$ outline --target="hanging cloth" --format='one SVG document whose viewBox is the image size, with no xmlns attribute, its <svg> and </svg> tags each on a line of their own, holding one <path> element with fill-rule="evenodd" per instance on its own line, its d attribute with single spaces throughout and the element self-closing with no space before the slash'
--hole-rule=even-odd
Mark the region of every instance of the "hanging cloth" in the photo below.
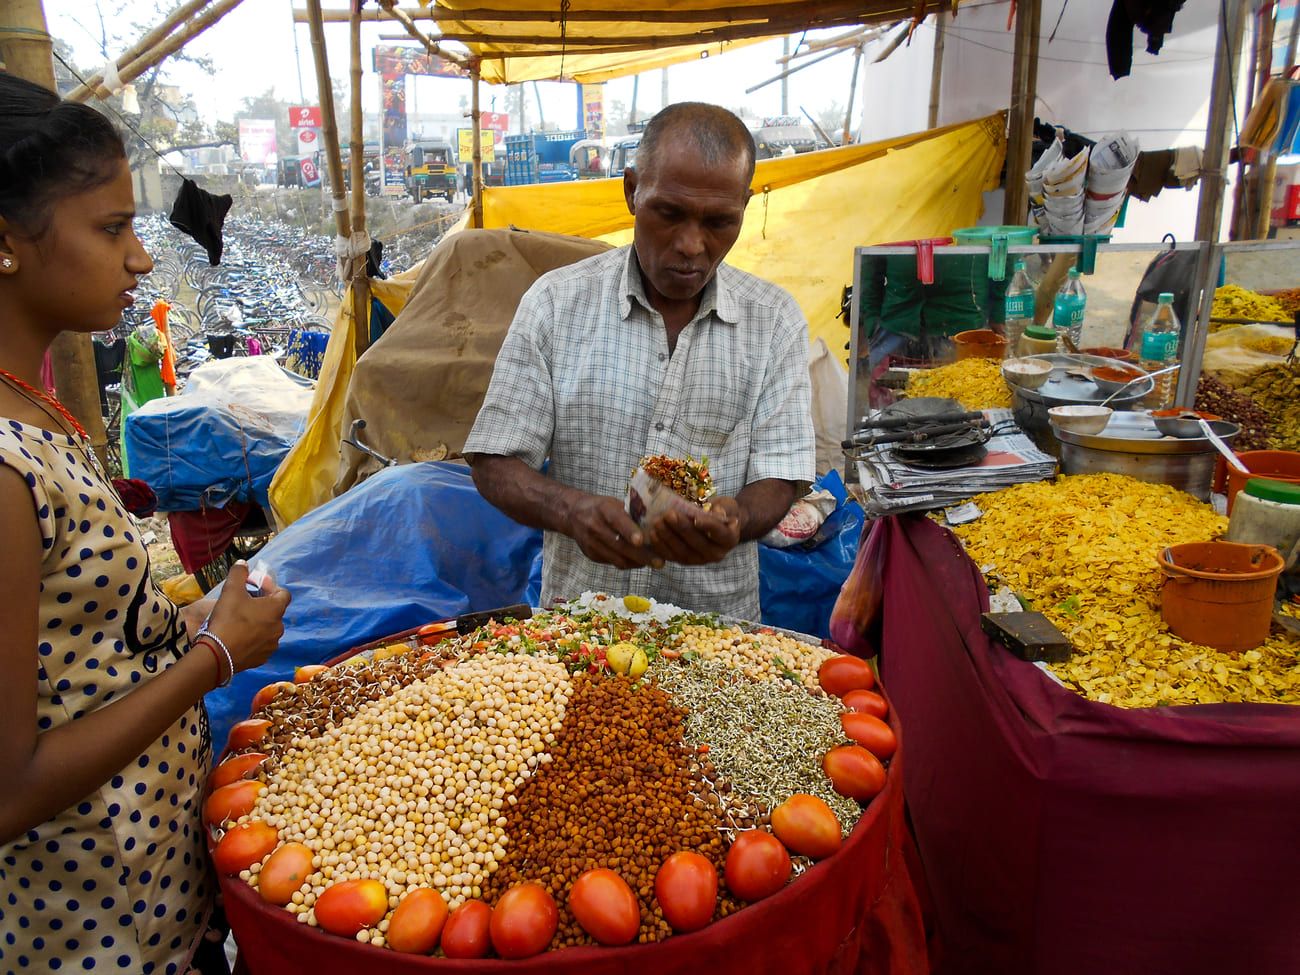
<svg viewBox="0 0 1300 975">
<path fill-rule="evenodd" d="M 1114 0 L 1106 28 L 1106 42 L 1108 61 L 1111 75 L 1116 80 L 1129 75 L 1132 67 L 1133 27 L 1139 28 L 1148 36 L 1146 52 L 1155 55 L 1160 53 L 1165 35 L 1171 32 L 1175 14 L 1182 8 L 1185 0 Z"/>
<path fill-rule="evenodd" d="M 194 181 L 187 178 L 183 180 L 169 219 L 172 225 L 195 240 L 206 250 L 211 266 L 216 266 L 220 263 L 223 247 L 222 231 L 225 218 L 233 203 L 233 198 L 229 195 L 216 196 L 198 187 Z"/>
</svg>

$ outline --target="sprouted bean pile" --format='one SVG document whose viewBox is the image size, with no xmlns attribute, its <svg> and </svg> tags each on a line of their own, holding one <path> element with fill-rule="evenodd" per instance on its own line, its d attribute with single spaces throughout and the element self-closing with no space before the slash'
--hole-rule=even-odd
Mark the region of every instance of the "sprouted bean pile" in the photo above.
<svg viewBox="0 0 1300 975">
<path fill-rule="evenodd" d="M 1074 656 L 1050 669 L 1067 685 L 1092 700 L 1127 707 L 1229 702 L 1300 703 L 1300 642 L 1275 628 L 1264 646 L 1235 656 L 1181 640 L 1169 632 L 1160 614 L 1157 554 L 1171 544 L 1213 540 L 1224 533 L 1228 523 L 1208 506 L 1171 487 L 1145 483 L 1117 474 L 1061 477 L 1057 482 L 1019 485 L 979 497 L 982 518 L 953 530 L 991 580 L 1007 585 L 1046 615 L 1075 646 Z"/>
<path fill-rule="evenodd" d="M 704 855 L 719 871 L 738 830 L 770 827 L 770 809 L 801 791 L 819 796 L 831 806 L 847 835 L 863 807 L 836 794 L 820 765 L 824 753 L 847 740 L 839 720 L 844 707 L 817 687 L 817 669 L 830 652 L 767 629 L 755 632 L 634 596 L 617 600 L 587 593 L 569 607 L 521 620 L 498 621 L 431 647 L 394 643 L 282 689 L 256 714 L 272 723 L 265 736 L 242 749 L 268 756 L 251 774 L 264 786 L 241 812 L 212 824 L 217 839 L 239 824 L 270 826 L 279 844 L 303 843 L 311 853 L 311 873 L 284 907 L 305 925 L 317 926 L 316 902 L 331 885 L 350 880 L 379 880 L 387 895 L 390 915 L 356 932 L 356 940 L 384 948 L 392 911 L 413 889 L 437 889 L 451 910 L 472 898 L 492 903 L 514 883 L 535 880 L 551 890 L 561 914 L 555 948 L 591 942 L 566 905 L 569 888 L 584 871 L 599 866 L 614 870 L 630 885 L 641 907 L 640 942 L 656 941 L 672 933 L 653 894 L 655 872 L 670 854 L 687 849 Z M 644 673 L 611 673 L 630 646 L 649 664 Z M 741 908 L 723 884 L 715 917 Z M 257 888 L 266 856 L 238 874 Z M 797 873 L 811 861 L 795 857 Z"/>
</svg>

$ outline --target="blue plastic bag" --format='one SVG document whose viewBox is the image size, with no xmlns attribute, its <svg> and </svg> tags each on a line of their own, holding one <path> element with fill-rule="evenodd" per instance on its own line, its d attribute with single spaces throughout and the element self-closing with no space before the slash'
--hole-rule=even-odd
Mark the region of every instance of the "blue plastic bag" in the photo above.
<svg viewBox="0 0 1300 975">
<path fill-rule="evenodd" d="M 836 496 L 838 504 L 822 529 L 827 541 L 810 550 L 799 547 L 782 549 L 759 544 L 760 572 L 760 593 L 763 623 L 825 638 L 829 637 L 830 614 L 840 590 L 854 564 L 864 518 L 862 508 L 849 497 L 839 473 L 832 470 L 813 483 L 813 490 L 824 489 Z"/>
</svg>

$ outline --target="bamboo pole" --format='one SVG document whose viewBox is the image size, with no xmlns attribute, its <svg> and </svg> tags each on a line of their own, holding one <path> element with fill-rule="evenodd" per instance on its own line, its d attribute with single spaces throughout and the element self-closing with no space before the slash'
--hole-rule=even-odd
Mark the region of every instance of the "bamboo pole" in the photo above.
<svg viewBox="0 0 1300 975">
<path fill-rule="evenodd" d="M 464 55 L 444 49 L 421 31 L 408 14 L 395 6 L 394 0 L 380 0 L 384 10 L 390 13 L 406 30 L 409 35 L 423 44 L 431 55 L 447 60 L 464 68 L 469 68 L 469 61 Z"/>
<path fill-rule="evenodd" d="M 314 15 L 309 24 L 319 100 L 322 116 L 322 131 L 330 177 L 331 193 L 336 225 L 337 236 L 351 243 L 352 229 L 347 203 L 339 143 L 322 21 L 320 0 L 307 0 L 309 9 Z M 368 316 L 363 305 L 358 315 L 355 290 L 353 296 L 354 333 L 358 356 L 368 343 Z M 350 257 L 344 264 L 343 280 L 352 280 L 354 263 Z"/>
<path fill-rule="evenodd" d="M 942 73 L 948 13 L 940 10 L 935 16 L 935 40 L 933 54 L 927 128 L 932 129 L 937 127 L 940 108 Z"/>
<path fill-rule="evenodd" d="M 1228 121 L 1234 99 L 1235 83 L 1235 70 L 1239 62 L 1247 10 L 1244 0 L 1223 0 L 1222 16 L 1218 24 L 1215 56 L 1196 224 L 1195 240 L 1213 242 L 1219 240 L 1228 155 Z"/>
<path fill-rule="evenodd" d="M 864 52 L 864 46 L 860 43 L 855 51 L 854 60 L 847 105 L 844 119 L 841 145 L 850 145 L 850 138 L 852 114 L 858 81 L 859 72 Z"/>
<path fill-rule="evenodd" d="M 115 59 L 114 63 L 119 70 L 166 38 L 178 26 L 209 4 L 212 0 L 191 0 L 174 9 L 160 24 L 145 34 L 136 42 Z M 95 73 L 67 97 L 73 101 L 83 101 L 93 93 L 102 98 L 108 97 L 108 93 L 98 94 L 102 89 L 103 77 L 102 73 Z"/>
<path fill-rule="evenodd" d="M 100 407 L 99 388 L 91 337 L 87 333 L 62 332 L 51 342 L 50 353 L 57 391 L 61 400 L 87 431 L 96 454 L 107 470 L 106 444 L 107 438 Z M 53 68 L 52 45 L 41 0 L 8 0 L 0 5 L 0 56 L 8 73 L 56 91 L 56 82 Z"/>
<path fill-rule="evenodd" d="M 473 60 L 470 65 L 472 90 L 471 94 L 472 160 L 472 194 L 471 227 L 479 229 L 483 228 L 483 192 L 481 143 L 480 78 L 479 61 Z"/>
<path fill-rule="evenodd" d="M 543 23 L 624 22 L 653 23 L 726 23 L 756 22 L 790 16 L 792 3 L 772 3 L 746 7 L 706 9 L 674 9 L 665 4 L 664 9 L 630 10 L 614 3 L 603 9 L 573 9 L 561 14 L 557 4 L 551 9 L 506 9 L 474 8 L 453 10 L 431 6 L 425 9 L 404 11 L 414 21 Z M 818 13 L 809 19 L 810 23 L 827 10 L 852 8 L 863 23 L 918 18 L 949 5 L 949 0 L 925 0 L 925 11 L 919 11 L 917 0 L 897 0 L 890 4 L 878 4 L 869 9 L 859 0 L 829 0 L 816 4 L 806 4 L 807 9 Z M 323 11 L 324 22 L 349 22 L 349 11 L 341 9 Z M 383 4 L 384 10 L 364 10 L 361 18 L 366 21 L 390 20 L 387 4 Z M 298 23 L 309 23 L 310 11 L 294 7 L 293 20 Z"/>
<path fill-rule="evenodd" d="M 367 226 L 364 173 L 364 147 L 362 99 L 361 21 L 358 7 L 354 6 L 350 32 L 351 105 L 350 112 L 351 212 L 351 229 L 354 235 L 365 232 Z M 366 256 L 359 256 L 352 261 L 353 315 L 358 326 L 355 331 L 355 348 L 359 359 L 370 343 L 369 314 L 371 295 Z"/>
<path fill-rule="evenodd" d="M 1038 51 L 1038 36 L 1041 17 L 1041 0 L 1022 0 L 1017 6 L 1012 91 L 1010 101 L 1010 126 L 1007 152 L 1003 222 L 1007 224 L 1024 224 L 1028 211 L 1028 199 L 1024 176 L 1030 165 L 1032 154 L 1034 108 L 1036 100 L 1036 86 Z"/>
<path fill-rule="evenodd" d="M 215 4 L 185 27 L 174 33 L 164 41 L 131 62 L 118 72 L 122 85 L 128 84 L 210 28 L 241 4 L 244 0 L 218 0 Z"/>
<path fill-rule="evenodd" d="M 1273 193 L 1278 163 L 1278 153 L 1270 153 L 1260 182 L 1258 200 L 1258 210 L 1255 216 L 1255 238 L 1266 239 L 1269 233 L 1273 200 Z M 1288 77 L 1296 62 L 1297 44 L 1300 39 L 1300 9 L 1292 18 L 1291 28 L 1284 60 L 1279 73 L 1281 77 Z"/>
</svg>

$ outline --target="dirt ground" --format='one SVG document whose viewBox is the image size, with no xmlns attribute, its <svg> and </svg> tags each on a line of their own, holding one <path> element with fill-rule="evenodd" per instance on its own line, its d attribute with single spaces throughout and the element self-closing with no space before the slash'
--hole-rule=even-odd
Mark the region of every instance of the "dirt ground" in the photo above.
<svg viewBox="0 0 1300 975">
<path fill-rule="evenodd" d="M 140 521 L 142 536 L 148 550 L 152 577 L 157 584 L 185 572 L 173 545 L 169 526 L 165 514 L 160 514 Z"/>
</svg>

